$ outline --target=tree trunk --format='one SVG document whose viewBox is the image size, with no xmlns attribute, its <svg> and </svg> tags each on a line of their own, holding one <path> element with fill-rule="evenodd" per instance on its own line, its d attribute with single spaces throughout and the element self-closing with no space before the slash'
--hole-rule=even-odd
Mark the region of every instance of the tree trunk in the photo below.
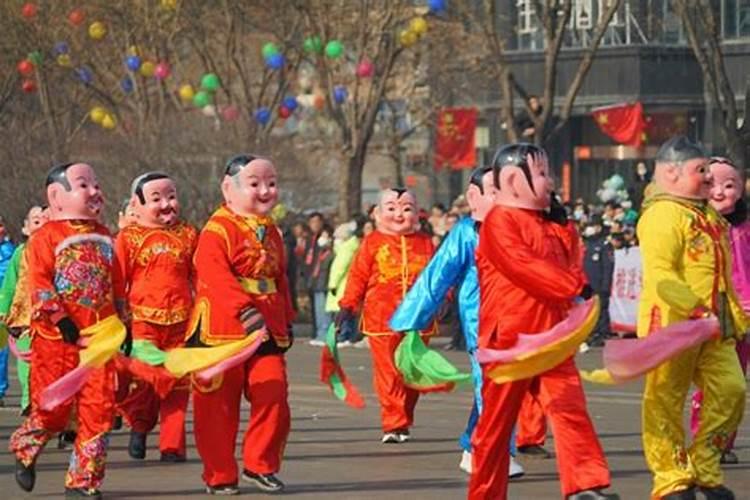
<svg viewBox="0 0 750 500">
<path fill-rule="evenodd" d="M 341 163 L 340 170 L 340 174 L 338 185 L 338 213 L 340 220 L 345 221 L 350 219 L 353 215 L 362 211 L 362 181 L 365 158 L 365 152 L 361 151 L 350 155 L 346 155 Z"/>
</svg>

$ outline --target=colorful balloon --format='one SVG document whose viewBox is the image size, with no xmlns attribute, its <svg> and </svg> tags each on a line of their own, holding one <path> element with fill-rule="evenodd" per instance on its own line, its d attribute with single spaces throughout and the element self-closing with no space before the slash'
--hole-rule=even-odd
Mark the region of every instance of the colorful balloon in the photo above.
<svg viewBox="0 0 750 500">
<path fill-rule="evenodd" d="M 212 73 L 208 73 L 203 75 L 201 79 L 201 88 L 212 92 L 217 90 L 220 86 L 220 79 L 216 74 Z"/>
<path fill-rule="evenodd" d="M 298 107 L 298 103 L 297 99 L 293 96 L 288 96 L 283 99 L 282 104 L 283 106 L 291 111 L 293 111 Z"/>
<path fill-rule="evenodd" d="M 68 43 L 64 41 L 60 41 L 55 44 L 54 47 L 53 51 L 55 55 L 66 54 L 69 52 L 69 47 Z"/>
<path fill-rule="evenodd" d="M 325 50 L 326 56 L 332 59 L 336 59 L 340 57 L 343 53 L 344 49 L 343 44 L 338 40 L 330 40 L 326 45 Z"/>
<path fill-rule="evenodd" d="M 240 116 L 240 112 L 238 106 L 230 105 L 225 107 L 221 110 L 221 114 L 223 119 L 228 122 L 232 122 L 237 120 Z"/>
<path fill-rule="evenodd" d="M 269 122 L 271 118 L 271 114 L 270 110 L 266 107 L 261 107 L 256 110 L 254 114 L 254 118 L 259 125 L 265 126 Z"/>
<path fill-rule="evenodd" d="M 34 71 L 34 66 L 33 62 L 27 59 L 24 59 L 17 64 L 17 70 L 22 77 L 28 77 L 32 75 Z"/>
<path fill-rule="evenodd" d="M 279 53 L 279 49 L 275 44 L 271 42 L 266 42 L 262 47 L 261 53 L 264 59 L 268 59 L 271 56 Z"/>
<path fill-rule="evenodd" d="M 202 114 L 207 117 L 215 117 L 216 115 L 216 108 L 213 104 L 209 104 L 201 108 L 201 110 Z"/>
<path fill-rule="evenodd" d="M 141 66 L 141 60 L 139 56 L 135 55 L 131 55 L 126 58 L 125 62 L 126 66 L 129 70 L 134 72 L 139 70 Z"/>
<path fill-rule="evenodd" d="M 140 71 L 141 75 L 145 77 L 150 77 L 154 76 L 155 72 L 156 65 L 152 62 L 150 61 L 146 61 L 141 64 Z"/>
<path fill-rule="evenodd" d="M 421 36 L 425 34 L 428 29 L 428 25 L 426 20 L 422 17 L 416 17 L 411 20 L 409 30 L 415 33 L 416 35 Z"/>
<path fill-rule="evenodd" d="M 102 40 L 107 34 L 107 27 L 103 22 L 99 21 L 94 21 L 96 22 L 91 23 L 88 30 L 89 37 L 97 41 Z"/>
<path fill-rule="evenodd" d="M 161 62 L 156 65 L 154 72 L 154 77 L 160 80 L 163 80 L 169 77 L 171 73 L 170 65 L 166 62 Z"/>
<path fill-rule="evenodd" d="M 344 86 L 339 85 L 334 87 L 333 92 L 333 97 L 335 102 L 339 104 L 343 103 L 348 97 L 348 92 Z"/>
<path fill-rule="evenodd" d="M 197 107 L 202 108 L 212 103 L 212 97 L 210 93 L 205 90 L 201 90 L 195 94 L 192 100 L 193 104 Z"/>
<path fill-rule="evenodd" d="M 322 41 L 320 37 L 316 35 L 316 36 L 307 37 L 303 43 L 303 47 L 304 51 L 310 54 L 318 54 L 322 52 L 323 48 Z"/>
<path fill-rule="evenodd" d="M 85 20 L 86 16 L 84 11 L 80 9 L 75 9 L 70 12 L 68 16 L 68 20 L 72 25 L 77 27 L 81 25 Z"/>
<path fill-rule="evenodd" d="M 316 109 L 320 110 L 324 109 L 325 105 L 325 99 L 323 95 L 317 94 L 314 98 L 313 104 Z"/>
<path fill-rule="evenodd" d="M 93 73 L 89 67 L 83 66 L 75 70 L 76 74 L 81 81 L 85 84 L 91 84 L 93 81 Z"/>
<path fill-rule="evenodd" d="M 32 93 L 36 91 L 37 89 L 36 83 L 32 80 L 27 79 L 23 81 L 22 86 L 21 86 L 24 93 Z"/>
<path fill-rule="evenodd" d="M 265 62 L 267 67 L 272 70 L 279 70 L 283 68 L 285 61 L 283 54 L 277 53 L 269 56 L 265 58 Z"/>
<path fill-rule="evenodd" d="M 35 66 L 39 66 L 42 64 L 43 60 L 43 56 L 41 52 L 39 51 L 33 51 L 28 54 L 27 59 L 31 61 Z"/>
<path fill-rule="evenodd" d="M 366 59 L 363 59 L 358 65 L 356 69 L 356 75 L 361 78 L 367 78 L 371 77 L 374 73 L 374 67 L 373 63 Z"/>
<path fill-rule="evenodd" d="M 136 45 L 133 45 L 129 46 L 126 52 L 127 56 L 140 56 L 141 52 L 140 48 Z"/>
<path fill-rule="evenodd" d="M 179 96 L 183 102 L 190 102 L 194 99 L 195 93 L 193 87 L 189 84 L 184 84 L 180 86 L 178 92 Z"/>
<path fill-rule="evenodd" d="M 401 44 L 405 47 L 409 47 L 413 45 L 418 41 L 418 37 L 413 31 L 409 30 L 402 30 L 399 36 L 399 40 Z"/>
<path fill-rule="evenodd" d="M 282 106 L 279 107 L 278 114 L 280 118 L 285 119 L 289 118 L 291 116 L 292 112 L 291 110 L 282 105 Z"/>
<path fill-rule="evenodd" d="M 428 7 L 430 12 L 437 13 L 441 13 L 445 11 L 447 7 L 447 3 L 446 0 L 428 0 Z"/>
<path fill-rule="evenodd" d="M 95 106 L 90 110 L 89 115 L 90 119 L 97 124 L 101 124 L 104 118 L 108 114 L 106 110 L 100 106 Z"/>
<path fill-rule="evenodd" d="M 71 67 L 72 65 L 72 61 L 69 55 L 70 54 L 60 54 L 56 59 L 57 64 L 63 67 Z"/>
<path fill-rule="evenodd" d="M 160 3 L 160 7 L 164 10 L 175 10 L 177 7 L 177 0 L 161 0 Z"/>
<path fill-rule="evenodd" d="M 105 129 L 108 130 L 112 130 L 116 127 L 117 123 L 116 117 L 114 115 L 107 113 L 103 118 L 101 122 L 101 126 Z"/>
<path fill-rule="evenodd" d="M 129 76 L 125 76 L 120 82 L 120 86 L 123 91 L 127 94 L 131 93 L 134 89 L 134 85 L 133 81 Z"/>
<path fill-rule="evenodd" d="M 23 5 L 21 12 L 22 16 L 27 19 L 32 19 L 37 15 L 38 11 L 38 7 L 33 3 L 30 2 Z"/>
</svg>

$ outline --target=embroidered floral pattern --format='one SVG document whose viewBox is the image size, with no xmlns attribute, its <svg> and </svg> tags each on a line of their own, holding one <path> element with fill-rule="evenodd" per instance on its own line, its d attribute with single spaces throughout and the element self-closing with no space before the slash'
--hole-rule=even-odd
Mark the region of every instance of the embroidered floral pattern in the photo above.
<svg viewBox="0 0 750 500">
<path fill-rule="evenodd" d="M 717 454 L 721 454 L 727 449 L 729 441 L 729 435 L 727 432 L 720 430 L 716 430 L 707 436 L 708 447 Z"/>
<path fill-rule="evenodd" d="M 108 443 L 108 438 L 107 434 L 101 434 L 83 444 L 76 442 L 74 449 L 70 456 L 69 467 L 66 476 L 65 484 L 66 488 L 74 488 L 99 489 L 104 479 L 106 458 Z"/>
<path fill-rule="evenodd" d="M 36 416 L 33 413 L 12 435 L 9 442 L 9 450 L 26 466 L 34 463 L 46 444 L 53 435 L 53 434 L 45 430 Z"/>
<path fill-rule="evenodd" d="M 112 294 L 111 273 L 111 265 L 113 258 L 113 250 L 111 244 L 97 239 L 77 241 L 61 249 L 57 255 L 55 264 L 56 272 L 54 282 L 57 293 L 63 301 L 76 303 L 82 306 L 95 309 L 107 304 Z"/>
<path fill-rule="evenodd" d="M 676 445 L 673 451 L 673 456 L 675 464 L 682 470 L 687 470 L 690 464 L 689 460 L 689 456 L 687 451 L 684 446 Z"/>
</svg>

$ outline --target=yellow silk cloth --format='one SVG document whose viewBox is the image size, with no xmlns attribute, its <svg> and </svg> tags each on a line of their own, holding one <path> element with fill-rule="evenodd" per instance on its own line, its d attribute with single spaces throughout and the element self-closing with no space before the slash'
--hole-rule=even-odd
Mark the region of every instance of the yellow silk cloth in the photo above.
<svg viewBox="0 0 750 500">
<path fill-rule="evenodd" d="M 95 368 L 101 367 L 116 354 L 119 350 L 126 337 L 126 327 L 120 320 L 117 315 L 112 315 L 84 329 L 80 333 L 84 339 L 83 343 L 85 347 L 79 351 L 79 366 L 85 366 Z"/>
<path fill-rule="evenodd" d="M 265 331 L 261 330 L 249 335 L 243 339 L 215 346 L 205 347 L 184 347 L 172 349 L 167 351 L 164 366 L 173 376 L 180 378 L 190 373 L 197 372 L 223 361 L 233 356 L 252 344 L 260 336 L 266 335 Z"/>
<path fill-rule="evenodd" d="M 583 321 L 578 325 L 567 335 L 558 341 L 545 346 L 537 350 L 521 356 L 513 362 L 499 364 L 488 371 L 488 375 L 494 382 L 500 384 L 530 378 L 540 374 L 558 365 L 576 353 L 580 345 L 592 332 L 598 318 L 600 305 L 597 298 L 593 306 Z"/>
</svg>

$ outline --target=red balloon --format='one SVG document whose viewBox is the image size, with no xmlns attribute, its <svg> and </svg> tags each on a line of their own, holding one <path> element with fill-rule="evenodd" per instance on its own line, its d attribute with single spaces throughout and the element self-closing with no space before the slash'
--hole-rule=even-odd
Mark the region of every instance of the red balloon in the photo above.
<svg viewBox="0 0 750 500">
<path fill-rule="evenodd" d="M 84 11 L 80 9 L 75 9 L 69 13 L 68 18 L 69 22 L 75 26 L 80 26 L 85 20 L 86 16 Z"/>
<path fill-rule="evenodd" d="M 27 93 L 31 93 L 35 92 L 37 87 L 36 86 L 35 82 L 31 80 L 24 80 L 22 84 L 22 88 L 23 92 Z"/>
<path fill-rule="evenodd" d="M 17 64 L 17 69 L 20 74 L 25 77 L 28 77 L 32 75 L 34 71 L 34 65 L 29 59 L 24 59 Z"/>
<path fill-rule="evenodd" d="M 21 12 L 22 16 L 27 19 L 32 19 L 37 15 L 38 11 L 37 6 L 33 3 L 30 2 L 23 5 Z"/>
<path fill-rule="evenodd" d="M 280 118 L 285 119 L 291 116 L 292 112 L 290 109 L 284 106 L 281 106 L 278 111 L 278 114 Z"/>
<path fill-rule="evenodd" d="M 371 77 L 374 73 L 374 67 L 373 63 L 366 59 L 360 62 L 357 67 L 356 72 L 357 76 L 361 78 L 367 78 Z"/>
</svg>

